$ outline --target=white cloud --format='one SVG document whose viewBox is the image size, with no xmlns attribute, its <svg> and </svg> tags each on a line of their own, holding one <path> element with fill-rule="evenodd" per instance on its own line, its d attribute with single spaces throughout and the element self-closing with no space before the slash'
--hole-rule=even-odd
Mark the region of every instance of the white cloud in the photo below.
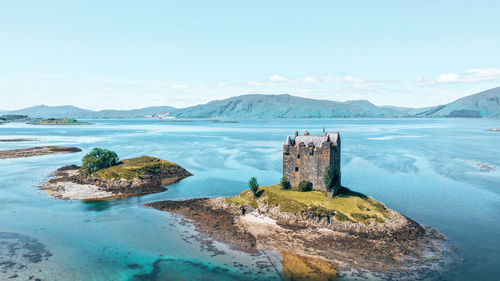
<svg viewBox="0 0 500 281">
<path fill-rule="evenodd" d="M 323 80 L 330 83 L 338 83 L 345 84 L 351 88 L 357 89 L 372 90 L 376 87 L 375 86 L 380 84 L 387 83 L 391 82 L 392 81 L 384 80 L 366 80 L 348 75 L 341 77 L 327 77 Z"/>
<path fill-rule="evenodd" d="M 170 84 L 169 87 L 173 89 L 184 89 L 188 88 L 188 85 L 181 83 L 177 83 L 173 84 Z"/>
<path fill-rule="evenodd" d="M 437 79 L 419 79 L 415 82 L 420 85 L 444 84 L 457 83 L 471 83 L 485 81 L 500 81 L 500 69 L 496 68 L 486 68 L 482 69 L 474 68 L 462 73 L 447 73 L 439 75 Z"/>
<path fill-rule="evenodd" d="M 314 92 L 310 89 L 296 89 L 291 92 L 295 93 L 300 94 L 306 94 Z"/>
<path fill-rule="evenodd" d="M 374 91 L 377 85 L 391 83 L 395 81 L 385 80 L 366 80 L 349 75 L 343 76 L 316 76 L 308 75 L 303 77 L 293 78 L 283 76 L 279 75 L 271 75 L 267 80 L 259 81 L 246 81 L 245 84 L 252 87 L 270 87 L 287 86 L 297 84 L 307 84 L 330 83 L 339 84 L 351 89 L 370 91 Z"/>
<path fill-rule="evenodd" d="M 500 80 L 500 69 L 494 68 L 487 68 L 485 69 L 472 69 L 466 72 L 464 76 L 466 78 L 473 81 L 470 82 L 482 81 L 489 80 Z"/>
<path fill-rule="evenodd" d="M 458 82 L 459 80 L 459 75 L 458 75 L 454 73 L 445 73 L 447 74 L 442 74 L 438 77 L 437 82 L 440 83 L 451 83 Z"/>
<path fill-rule="evenodd" d="M 379 89 L 380 84 L 392 81 L 380 80 L 367 80 L 349 75 L 330 76 L 318 74 L 310 74 L 299 76 L 289 76 L 276 74 L 253 81 L 217 81 L 205 83 L 187 81 L 140 79 L 125 79 L 118 77 L 85 77 L 57 75 L 37 75 L 30 74 L 19 82 L 0 77 L 0 85 L 3 79 L 16 86 L 18 91 L 33 92 L 31 87 L 20 88 L 20 85 L 35 85 L 41 89 L 50 89 L 50 94 L 46 90 L 34 92 L 39 93 L 40 97 L 33 97 L 30 104 L 14 104 L 16 98 L 13 94 L 7 105 L 3 99 L 0 104 L 1 109 L 18 108 L 42 103 L 46 103 L 46 96 L 53 96 L 55 102 L 50 105 L 63 104 L 72 104 L 93 109 L 115 108 L 123 109 L 148 106 L 158 104 L 166 104 L 178 107 L 183 107 L 238 95 L 255 93 L 264 94 L 274 94 L 285 93 L 313 98 L 342 100 L 371 97 L 380 92 L 386 92 L 387 89 Z M 51 80 L 57 80 L 58 92 L 53 94 L 53 89 Z M 72 90 L 75 94 L 70 98 L 64 98 L 65 93 Z M 103 97 L 111 97 L 105 102 L 97 102 Z M 32 83 L 24 83 L 27 77 Z M 181 93 L 182 99 L 176 98 Z M 114 100 L 119 97 L 119 103 Z"/>
<path fill-rule="evenodd" d="M 279 75 L 271 75 L 267 80 L 261 81 L 249 81 L 245 82 L 247 85 L 256 87 L 261 86 L 272 86 L 294 84 L 303 84 L 326 83 L 343 83 L 350 84 L 357 88 L 366 88 L 370 85 L 377 84 L 385 81 L 371 81 L 353 77 L 352 76 L 336 77 L 315 77 L 310 75 L 302 77 L 295 78 L 291 78 Z"/>
<path fill-rule="evenodd" d="M 247 81 L 246 84 L 250 86 L 264 86 L 268 84 L 268 83 L 263 82 L 251 81 Z"/>
<path fill-rule="evenodd" d="M 285 77 L 278 75 L 274 75 L 269 77 L 269 80 L 273 82 L 286 82 L 288 79 Z"/>
<path fill-rule="evenodd" d="M 310 76 L 301 77 L 297 78 L 288 78 L 284 76 L 278 75 L 271 75 L 267 80 L 263 81 L 247 81 L 246 84 L 250 86 L 273 86 L 289 84 L 309 84 L 321 82 L 325 82 L 322 79 Z"/>
<path fill-rule="evenodd" d="M 318 82 L 319 80 L 316 78 L 308 76 L 307 76 L 303 78 L 300 78 L 299 80 L 300 82 L 305 84 L 314 83 Z"/>
</svg>

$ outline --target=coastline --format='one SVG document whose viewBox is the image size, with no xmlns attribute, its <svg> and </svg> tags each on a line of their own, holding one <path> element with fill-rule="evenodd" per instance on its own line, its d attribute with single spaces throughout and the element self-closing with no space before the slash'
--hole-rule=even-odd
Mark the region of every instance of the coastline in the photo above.
<svg viewBox="0 0 500 281">
<path fill-rule="evenodd" d="M 80 167 L 75 165 L 68 165 L 57 169 L 54 173 L 54 177 L 44 184 L 41 188 L 53 197 L 66 200 L 78 200 L 95 201 L 116 199 L 128 197 L 156 193 L 168 190 L 165 186 L 174 183 L 192 175 L 192 174 L 180 166 L 177 165 L 167 171 L 146 174 L 139 178 L 127 179 L 104 179 L 91 176 L 86 177 L 79 174 Z"/>
<path fill-rule="evenodd" d="M 9 139 L 0 139 L 0 142 L 27 142 L 36 141 L 40 141 L 39 139 L 35 138 L 13 138 Z"/>
<path fill-rule="evenodd" d="M 273 250 L 283 253 L 288 253 L 306 260 L 313 259 L 327 263 L 341 274 L 364 274 L 368 272 L 374 277 L 381 278 L 412 279 L 432 276 L 437 273 L 437 269 L 446 265 L 447 258 L 451 255 L 444 244 L 447 239 L 436 229 L 422 226 L 410 219 L 396 212 L 391 210 L 391 217 L 386 226 L 347 224 L 332 220 L 330 227 L 319 219 L 300 216 L 287 220 L 291 215 L 275 209 L 240 207 L 227 203 L 223 197 L 210 199 L 204 198 L 179 201 L 164 201 L 149 203 L 144 206 L 180 215 L 191 221 L 199 232 L 209 236 L 217 241 L 229 244 L 232 248 L 256 255 L 262 250 Z"/>
<path fill-rule="evenodd" d="M 23 148 L 24 149 L 4 150 L 0 151 L 0 159 L 17 158 L 21 158 L 46 155 L 52 154 L 56 154 L 71 153 L 81 152 L 81 149 L 76 147 L 52 146 L 37 146 L 39 147 Z"/>
</svg>

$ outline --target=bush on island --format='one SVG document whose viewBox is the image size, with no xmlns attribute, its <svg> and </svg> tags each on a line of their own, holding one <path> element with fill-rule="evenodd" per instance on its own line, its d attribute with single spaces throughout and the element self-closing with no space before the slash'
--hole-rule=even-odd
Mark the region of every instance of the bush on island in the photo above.
<svg viewBox="0 0 500 281">
<path fill-rule="evenodd" d="M 256 178 L 255 177 L 251 177 L 251 178 L 248 183 L 248 185 L 250 189 L 254 195 L 255 197 L 257 194 L 257 190 L 258 192 L 259 185 Z"/>
<path fill-rule="evenodd" d="M 311 191 L 312 189 L 312 183 L 304 180 L 298 184 L 297 189 L 298 191 L 303 192 Z"/>
<path fill-rule="evenodd" d="M 290 182 L 283 177 L 284 178 L 281 178 L 280 184 L 282 188 L 282 189 L 287 190 L 291 189 L 291 186 Z"/>
<path fill-rule="evenodd" d="M 82 166 L 79 171 L 84 175 L 88 176 L 97 171 L 103 169 L 113 166 L 118 164 L 119 158 L 115 152 L 107 149 L 99 148 L 93 148 L 90 153 L 86 154 L 82 159 Z"/>
<path fill-rule="evenodd" d="M 329 166 L 325 171 L 324 175 L 323 176 L 323 181 L 325 184 L 327 190 L 330 190 L 333 184 L 333 175 L 332 171 Z"/>
</svg>

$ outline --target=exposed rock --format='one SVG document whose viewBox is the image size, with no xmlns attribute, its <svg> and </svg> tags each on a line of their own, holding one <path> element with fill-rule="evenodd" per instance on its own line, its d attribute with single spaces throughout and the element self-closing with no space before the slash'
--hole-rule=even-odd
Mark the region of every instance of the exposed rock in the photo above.
<svg viewBox="0 0 500 281">
<path fill-rule="evenodd" d="M 445 251 L 441 245 L 445 239 L 436 229 L 424 228 L 412 220 L 392 210 L 390 219 L 384 224 L 371 223 L 367 225 L 362 223 L 343 222 L 333 219 L 320 218 L 307 213 L 295 214 L 279 211 L 279 207 L 268 207 L 260 206 L 256 208 L 247 205 L 239 206 L 227 203 L 222 197 L 212 199 L 194 199 L 182 201 L 164 201 L 145 204 L 147 206 L 182 215 L 192 221 L 198 231 L 212 236 L 215 240 L 227 243 L 233 247 L 251 253 L 261 250 L 273 250 L 294 254 L 300 260 L 317 259 L 328 262 L 327 268 L 336 268 L 343 271 L 369 271 L 384 278 L 425 277 L 436 273 L 436 264 L 443 261 Z M 305 264 L 303 270 L 310 269 L 309 274 L 315 273 L 319 267 Z M 322 280 L 332 280 L 328 277 Z M 320 274 L 327 274 L 320 270 Z"/>
<path fill-rule="evenodd" d="M 203 198 L 201 199 L 193 199 L 182 201 L 164 201 L 151 203 L 146 205 L 154 208 L 180 214 L 192 220 L 196 221 L 196 227 L 202 232 L 214 237 L 217 241 L 224 241 L 230 244 L 235 248 L 253 254 L 257 254 L 255 237 L 240 226 L 234 219 L 234 213 L 221 208 L 214 208 L 210 199 Z"/>
<path fill-rule="evenodd" d="M 20 142 L 35 141 L 39 141 L 39 139 L 33 138 L 15 138 L 11 139 L 0 139 L 0 142 Z"/>
<path fill-rule="evenodd" d="M 36 239 L 26 235 L 10 232 L 0 232 L 0 279 L 5 280 L 8 278 L 16 278 L 21 274 L 26 277 L 32 273 L 38 271 L 39 267 L 38 265 L 44 261 L 49 259 L 52 255 L 41 242 Z M 27 279 L 20 278 L 20 279 L 27 280 Z"/>
<path fill-rule="evenodd" d="M 82 150 L 75 147 L 53 146 L 38 146 L 38 147 L 10 150 L 6 150 L 0 151 L 0 159 L 13 158 L 19 158 L 37 156 L 53 154 L 70 153 L 80 152 Z"/>
</svg>

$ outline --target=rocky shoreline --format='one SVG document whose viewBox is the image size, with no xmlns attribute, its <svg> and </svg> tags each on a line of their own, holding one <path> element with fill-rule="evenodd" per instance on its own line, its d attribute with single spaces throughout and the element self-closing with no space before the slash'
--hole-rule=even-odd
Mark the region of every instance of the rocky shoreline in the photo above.
<svg viewBox="0 0 500 281">
<path fill-rule="evenodd" d="M 37 147 L 25 148 L 21 149 L 7 150 L 0 151 L 0 159 L 15 158 L 20 158 L 38 156 L 53 154 L 72 153 L 80 152 L 82 150 L 75 147 L 53 146 L 39 146 Z"/>
<path fill-rule="evenodd" d="M 55 177 L 42 186 L 41 188 L 55 198 L 69 200 L 107 200 L 154 193 L 162 192 L 168 189 L 164 186 L 170 184 L 192 175 L 190 172 L 179 166 L 174 167 L 162 172 L 153 173 L 149 173 L 137 179 L 103 179 L 90 176 L 86 176 L 80 175 L 79 171 L 80 167 L 75 165 L 67 165 L 56 170 L 54 174 Z"/>
<path fill-rule="evenodd" d="M 294 255 L 306 259 L 311 258 L 317 261 L 326 262 L 341 273 L 369 274 L 374 278 L 383 279 L 390 278 L 412 280 L 416 278 L 427 278 L 436 274 L 447 265 L 447 260 L 451 254 L 445 245 L 446 238 L 435 229 L 421 226 L 412 220 L 392 210 L 390 219 L 384 224 L 371 223 L 367 224 L 338 221 L 334 218 L 323 218 L 307 213 L 295 214 L 279 211 L 279 207 L 260 206 L 256 208 L 227 203 L 224 197 L 211 199 L 203 198 L 180 201 L 163 201 L 146 204 L 146 206 L 180 215 L 192 221 L 198 231 L 211 237 L 215 240 L 229 244 L 234 248 L 252 254 L 257 254 L 259 250 L 273 250 Z M 331 276 L 331 272 L 326 272 L 325 275 Z M 322 278 L 322 280 L 333 280 L 330 278 Z"/>
<path fill-rule="evenodd" d="M 10 139 L 0 139 L 0 142 L 24 142 L 35 141 L 39 141 L 39 139 L 33 138 L 14 138 Z"/>
</svg>

